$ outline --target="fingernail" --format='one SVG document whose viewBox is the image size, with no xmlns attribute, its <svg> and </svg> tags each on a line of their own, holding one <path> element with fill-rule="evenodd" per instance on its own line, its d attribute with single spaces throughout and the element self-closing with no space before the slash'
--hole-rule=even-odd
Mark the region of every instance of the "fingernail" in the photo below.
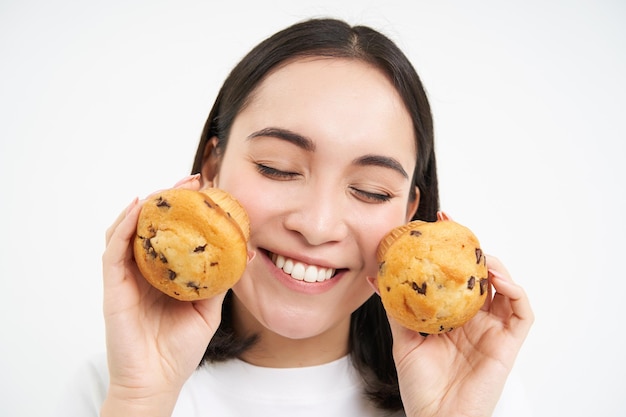
<svg viewBox="0 0 626 417">
<path fill-rule="evenodd" d="M 492 269 L 488 269 L 488 274 L 492 276 L 491 277 L 499 279 L 504 279 L 504 276 L 499 272 Z"/>
<path fill-rule="evenodd" d="M 442 211 L 438 211 L 437 214 L 437 219 L 441 221 L 452 220 L 450 216 L 446 215 L 448 214 Z"/>
<path fill-rule="evenodd" d="M 498 273 L 494 270 L 490 268 L 488 268 L 488 270 L 487 270 L 489 275 L 493 276 L 497 276 L 500 274 Z"/>
<path fill-rule="evenodd" d="M 178 187 L 186 183 L 187 183 L 191 182 L 200 178 L 200 174 L 198 173 L 196 174 L 190 175 L 178 181 L 174 186 L 174 188 Z"/>
<path fill-rule="evenodd" d="M 256 255 L 256 251 L 249 250 L 247 256 L 248 256 L 248 260 L 247 262 L 249 263 L 254 259 Z"/>
<path fill-rule="evenodd" d="M 380 295 L 379 289 L 377 283 L 377 278 L 367 276 L 366 279 L 367 281 L 374 290 L 376 294 Z"/>
</svg>

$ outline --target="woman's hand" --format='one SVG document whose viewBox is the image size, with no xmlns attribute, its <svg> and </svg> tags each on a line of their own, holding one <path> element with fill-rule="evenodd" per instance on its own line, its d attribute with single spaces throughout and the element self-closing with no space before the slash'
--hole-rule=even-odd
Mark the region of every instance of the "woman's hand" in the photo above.
<svg viewBox="0 0 626 417">
<path fill-rule="evenodd" d="M 518 352 L 534 320 L 534 316 L 528 299 L 523 289 L 514 283 L 506 269 L 498 259 L 487 255 L 490 285 L 487 300 L 475 317 L 463 326 L 450 332 L 426 337 L 405 328 L 390 318 L 394 343 L 393 350 L 399 379 L 401 395 L 407 416 L 490 416 L 498 401 L 507 377 L 513 366 Z"/>
<path fill-rule="evenodd" d="M 201 301 L 183 302 L 171 298 L 152 287 L 142 276 L 134 260 L 132 243 L 142 202 L 135 200 L 118 218 L 106 232 L 106 248 L 103 255 L 104 299 L 104 312 L 110 384 L 108 394 L 102 409 L 102 415 L 170 415 L 182 386 L 199 364 L 207 346 L 218 327 L 221 319 L 221 307 L 224 295 Z M 178 183 L 176 187 L 192 189 L 200 189 L 199 176 L 191 176 Z"/>
<path fill-rule="evenodd" d="M 534 317 L 527 297 L 523 289 L 514 283 L 503 265 L 495 258 L 487 256 L 487 265 L 489 269 L 490 291 L 484 306 L 475 317 L 463 326 L 450 332 L 426 337 L 407 329 L 390 319 L 394 342 L 394 357 L 398 373 L 401 393 L 407 416 L 488 416 L 492 414 L 517 354 L 532 324 Z M 492 298 L 491 285 L 496 292 Z"/>
</svg>

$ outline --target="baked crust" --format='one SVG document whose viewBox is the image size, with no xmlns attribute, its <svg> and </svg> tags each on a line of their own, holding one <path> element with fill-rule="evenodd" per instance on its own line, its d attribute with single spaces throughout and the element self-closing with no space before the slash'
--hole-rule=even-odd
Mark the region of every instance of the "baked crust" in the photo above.
<svg viewBox="0 0 626 417">
<path fill-rule="evenodd" d="M 467 228 L 451 220 L 432 222 L 415 221 L 394 229 L 383 238 L 379 246 L 377 254 L 379 263 L 378 284 L 382 301 L 387 313 L 405 327 L 421 333 L 435 334 L 450 331 L 463 325 L 473 317 L 483 305 L 488 291 L 488 275 L 485 256 L 475 235 Z"/>
<path fill-rule="evenodd" d="M 224 191 L 196 191 L 184 189 L 170 189 L 155 194 L 144 203 L 138 221 L 136 234 L 133 245 L 134 256 L 140 271 L 147 281 L 156 288 L 178 300 L 190 301 L 212 297 L 229 289 L 239 280 L 247 265 L 247 240 L 249 236 L 249 221 L 245 210 L 234 198 Z"/>
</svg>

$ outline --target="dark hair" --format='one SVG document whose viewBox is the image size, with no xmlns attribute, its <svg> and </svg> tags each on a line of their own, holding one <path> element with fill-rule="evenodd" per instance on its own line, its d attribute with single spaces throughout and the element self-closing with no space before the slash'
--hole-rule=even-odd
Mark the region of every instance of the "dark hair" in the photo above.
<svg viewBox="0 0 626 417">
<path fill-rule="evenodd" d="M 201 173 L 207 145 L 213 136 L 217 138 L 216 151 L 219 155 L 224 151 L 234 119 L 245 106 L 257 86 L 271 70 L 292 59 L 302 57 L 328 57 L 358 59 L 377 67 L 387 75 L 400 95 L 413 121 L 417 148 L 417 161 L 412 181 L 420 191 L 420 201 L 413 219 L 435 221 L 439 204 L 433 134 L 433 125 L 429 102 L 418 75 L 407 58 L 392 40 L 372 29 L 364 26 L 352 27 L 343 21 L 332 19 L 314 19 L 295 24 L 266 39 L 248 53 L 230 73 L 219 92 L 203 130 L 191 173 Z M 374 295 L 352 314 L 349 346 L 352 362 L 364 378 L 367 394 L 379 407 L 391 410 L 397 410 L 402 408 L 395 366 L 392 355 L 392 336 L 383 306 L 378 296 Z M 228 293 L 223 306 L 222 324 L 207 348 L 203 361 L 215 361 L 236 357 L 253 343 L 254 339 L 238 340 L 232 328 L 231 304 L 232 292 Z M 410 199 L 414 199 L 416 194 L 412 191 Z"/>
</svg>

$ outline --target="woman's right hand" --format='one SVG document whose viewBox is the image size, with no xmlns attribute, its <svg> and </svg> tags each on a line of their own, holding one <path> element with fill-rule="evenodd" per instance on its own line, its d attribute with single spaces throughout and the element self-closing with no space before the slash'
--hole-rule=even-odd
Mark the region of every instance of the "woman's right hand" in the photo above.
<svg viewBox="0 0 626 417">
<path fill-rule="evenodd" d="M 115 415 L 131 415 L 170 416 L 182 386 L 199 364 L 208 345 L 219 325 L 224 294 L 209 299 L 192 302 L 181 302 L 162 293 L 150 285 L 140 273 L 134 259 L 132 245 L 139 214 L 143 203 L 135 199 L 106 232 L 106 248 L 102 256 L 104 285 L 104 312 L 108 363 L 110 380 L 108 393 L 102 408 L 102 416 Z M 178 183 L 177 188 L 200 189 L 199 176 L 191 176 Z"/>
</svg>

